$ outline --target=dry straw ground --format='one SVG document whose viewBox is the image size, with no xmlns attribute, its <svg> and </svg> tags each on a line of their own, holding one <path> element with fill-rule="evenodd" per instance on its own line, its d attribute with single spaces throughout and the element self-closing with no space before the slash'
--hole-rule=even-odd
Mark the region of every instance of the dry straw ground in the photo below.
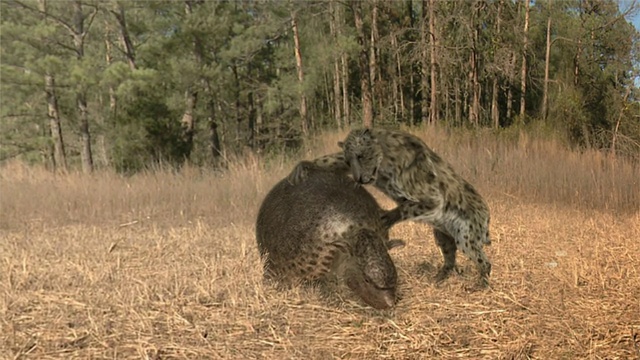
<svg viewBox="0 0 640 360">
<path fill-rule="evenodd" d="M 273 184 L 290 170 L 294 162 L 272 160 L 267 163 L 250 156 L 232 166 L 227 173 L 217 174 L 188 167 L 179 173 L 159 171 L 124 178 L 108 172 L 86 177 L 78 174 L 57 176 L 15 164 L 0 169 L 0 359 L 184 359 L 453 359 L 634 359 L 640 356 L 632 336 L 640 332 L 640 173 L 637 165 L 611 160 L 595 152 L 578 153 L 567 151 L 554 142 L 527 139 L 497 140 L 486 134 L 461 136 L 432 129 L 419 134 L 478 187 L 491 204 L 493 245 L 487 251 L 494 264 L 491 288 L 479 292 L 472 287 L 475 270 L 465 258 L 460 263 L 461 272 L 437 287 L 431 279 L 442 260 L 426 224 L 403 223 L 393 229 L 394 236 L 406 239 L 408 246 L 392 254 L 398 266 L 402 299 L 393 311 L 377 311 L 366 307 L 347 292 L 327 297 L 312 289 L 293 289 L 282 293 L 261 283 L 261 269 L 253 232 L 254 220 L 260 201 Z M 327 134 L 303 156 L 310 157 L 336 150 L 335 143 L 343 134 Z M 376 195 L 385 206 L 393 205 L 380 194 Z"/>
</svg>

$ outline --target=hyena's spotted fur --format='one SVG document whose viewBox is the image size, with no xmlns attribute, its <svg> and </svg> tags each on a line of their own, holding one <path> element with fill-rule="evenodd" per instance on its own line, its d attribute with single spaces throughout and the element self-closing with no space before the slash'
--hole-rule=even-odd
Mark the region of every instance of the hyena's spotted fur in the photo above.
<svg viewBox="0 0 640 360">
<path fill-rule="evenodd" d="M 443 254 L 444 262 L 436 277 L 438 281 L 444 280 L 456 266 L 456 250 L 460 250 L 476 264 L 482 281 L 486 284 L 491 271 L 491 265 L 483 250 L 483 245 L 490 244 L 489 229 L 490 212 L 487 204 L 473 186 L 455 172 L 451 166 L 432 150 L 419 138 L 406 132 L 377 129 L 361 129 L 351 131 L 343 143 L 338 143 L 344 151 L 325 156 L 312 161 L 302 161 L 291 173 L 288 178 L 290 182 L 296 184 L 305 181 L 307 170 L 320 168 L 341 173 L 350 172 L 359 184 L 373 184 L 396 202 L 397 207 L 383 215 L 383 220 L 387 226 L 409 219 L 425 222 L 433 226 L 435 239 Z"/>
</svg>

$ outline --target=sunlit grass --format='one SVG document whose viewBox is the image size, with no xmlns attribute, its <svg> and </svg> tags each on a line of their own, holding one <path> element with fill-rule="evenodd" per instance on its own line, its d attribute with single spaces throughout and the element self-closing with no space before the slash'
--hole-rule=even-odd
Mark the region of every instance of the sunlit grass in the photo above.
<svg viewBox="0 0 640 360">
<path fill-rule="evenodd" d="M 431 280 L 442 260 L 427 225 L 405 222 L 393 228 L 392 237 L 407 240 L 406 248 L 391 252 L 398 269 L 401 298 L 396 309 L 380 312 L 367 307 L 347 292 L 327 299 L 316 291 L 299 288 L 281 291 L 262 283 L 261 266 L 254 238 L 254 220 L 261 201 L 268 190 L 292 169 L 296 160 L 272 155 L 269 160 L 249 155 L 230 163 L 228 171 L 219 172 L 187 166 L 179 171 L 158 169 L 126 177 L 107 171 L 87 176 L 74 172 L 60 176 L 18 163 L 4 164 L 0 172 L 0 358 L 54 359 L 201 358 L 213 359 L 446 358 L 494 359 L 633 358 L 637 355 L 631 336 L 640 332 L 640 242 L 640 223 L 637 164 L 609 158 L 597 152 L 571 152 L 555 142 L 524 137 L 507 139 L 484 132 L 465 136 L 427 127 L 416 132 L 477 187 L 487 199 L 492 212 L 492 246 L 485 248 L 493 264 L 490 289 L 478 291 L 473 288 L 475 267 L 460 255 L 460 273 L 438 286 Z M 300 157 L 311 158 L 338 150 L 336 144 L 346 133 L 328 133 L 314 139 Z M 383 206 L 393 206 L 390 200 L 375 191 Z"/>
</svg>

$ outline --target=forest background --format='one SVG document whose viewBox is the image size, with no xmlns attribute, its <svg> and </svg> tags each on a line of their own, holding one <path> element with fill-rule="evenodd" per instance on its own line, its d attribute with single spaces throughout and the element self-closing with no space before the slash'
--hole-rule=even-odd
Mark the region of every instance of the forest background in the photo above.
<svg viewBox="0 0 640 360">
<path fill-rule="evenodd" d="M 640 152 L 640 35 L 629 19 L 637 15 L 637 3 L 602 0 L 486 1 L 438 1 L 434 0 L 372 1 L 93 1 L 1 0 L 0 160 L 17 159 L 55 169 L 81 169 L 87 173 L 105 167 L 129 174 L 161 163 L 179 166 L 185 162 L 217 168 L 227 167 L 232 159 L 250 152 L 269 154 L 299 150 L 308 138 L 323 131 L 360 126 L 412 127 L 431 123 L 451 131 L 488 132 L 507 140 L 525 132 L 533 136 L 558 140 L 569 148 L 596 149 L 637 159 Z"/>
<path fill-rule="evenodd" d="M 324 359 L 367 358 L 388 359 L 457 358 L 480 359 L 640 359 L 640 239 L 640 16 L 637 2 L 597 0 L 337 1 L 226 1 L 0 0 L 0 255 L 0 350 L 0 359 L 186 359 Z M 263 284 L 262 265 L 255 243 L 255 219 L 263 197 L 299 160 L 333 152 L 350 128 L 365 126 L 401 128 L 421 137 L 481 193 L 491 209 L 492 246 L 485 249 L 493 264 L 490 288 L 478 292 L 470 286 L 476 273 L 472 263 L 460 255 L 457 273 L 441 285 L 432 281 L 443 259 L 427 225 L 407 221 L 393 227 L 391 237 L 406 240 L 406 248 L 391 253 L 398 270 L 400 299 L 395 309 L 381 312 L 364 306 L 348 290 L 329 296 L 299 286 L 285 291 Z M 369 188 L 384 208 L 395 206 L 391 200 Z"/>
</svg>

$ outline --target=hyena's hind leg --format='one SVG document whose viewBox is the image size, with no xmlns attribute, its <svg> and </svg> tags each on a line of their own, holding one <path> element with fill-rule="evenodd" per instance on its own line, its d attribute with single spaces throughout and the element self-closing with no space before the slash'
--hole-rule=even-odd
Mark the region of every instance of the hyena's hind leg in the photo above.
<svg viewBox="0 0 640 360">
<path fill-rule="evenodd" d="M 435 278 L 436 282 L 441 282 L 450 276 L 452 270 L 454 269 L 456 261 L 456 252 L 457 248 L 456 244 L 455 239 L 446 233 L 438 229 L 434 229 L 434 235 L 436 243 L 440 248 L 442 253 L 444 262 L 442 266 L 437 273 Z"/>
</svg>

